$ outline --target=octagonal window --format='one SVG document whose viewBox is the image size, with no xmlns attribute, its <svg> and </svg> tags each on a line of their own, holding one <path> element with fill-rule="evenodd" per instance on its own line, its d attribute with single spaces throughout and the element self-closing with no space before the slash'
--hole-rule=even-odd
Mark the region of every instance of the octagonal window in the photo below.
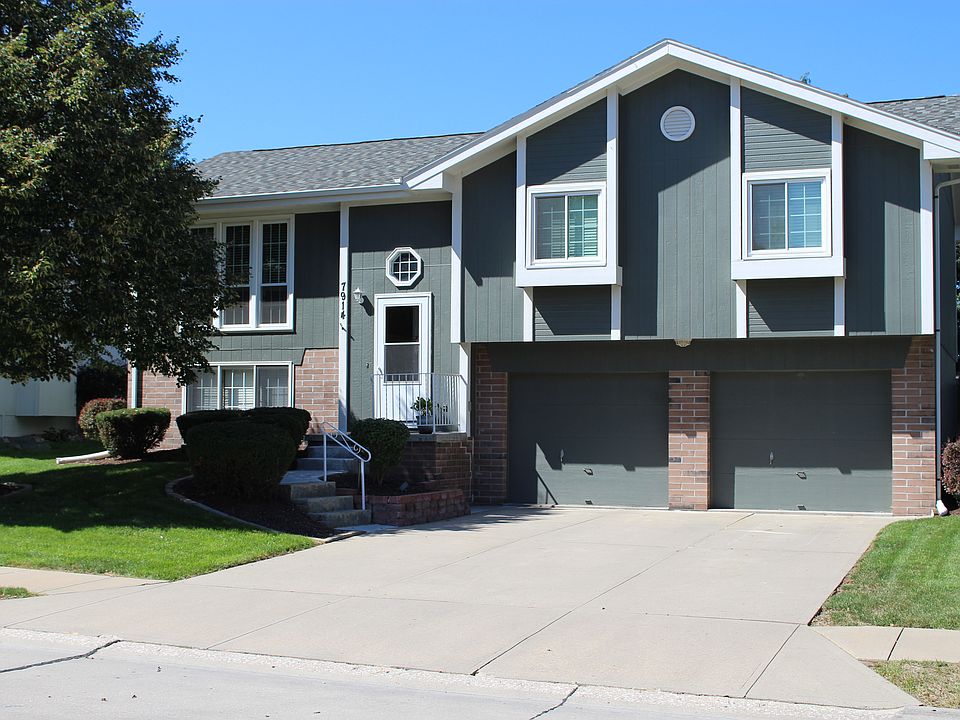
<svg viewBox="0 0 960 720">
<path fill-rule="evenodd" d="M 423 273 L 423 261 L 419 254 L 408 246 L 394 249 L 388 256 L 386 262 L 386 276 L 396 287 L 410 287 L 418 281 Z"/>
</svg>

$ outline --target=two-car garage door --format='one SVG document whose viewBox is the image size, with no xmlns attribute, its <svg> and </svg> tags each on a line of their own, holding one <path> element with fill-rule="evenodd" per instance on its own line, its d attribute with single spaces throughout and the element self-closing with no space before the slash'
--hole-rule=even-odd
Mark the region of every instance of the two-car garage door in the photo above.
<svg viewBox="0 0 960 720">
<path fill-rule="evenodd" d="M 793 372 L 711 373 L 711 507 L 727 508 L 853 511 L 889 511 L 891 503 L 891 424 L 889 371 L 869 372 Z M 664 372 L 662 373 L 553 375 L 511 374 L 510 387 L 509 501 L 527 503 L 612 505 L 662 507 L 667 505 L 668 423 L 667 376 Z"/>
</svg>

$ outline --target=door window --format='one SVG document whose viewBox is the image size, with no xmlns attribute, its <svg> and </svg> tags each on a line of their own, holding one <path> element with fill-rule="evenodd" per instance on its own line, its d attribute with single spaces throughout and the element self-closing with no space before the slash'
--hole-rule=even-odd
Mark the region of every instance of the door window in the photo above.
<svg viewBox="0 0 960 720">
<path fill-rule="evenodd" d="M 385 375 L 392 376 L 417 374 L 420 370 L 420 307 L 416 305 L 406 305 L 402 306 L 385 306 L 383 357 L 384 364 L 383 371 Z"/>
</svg>

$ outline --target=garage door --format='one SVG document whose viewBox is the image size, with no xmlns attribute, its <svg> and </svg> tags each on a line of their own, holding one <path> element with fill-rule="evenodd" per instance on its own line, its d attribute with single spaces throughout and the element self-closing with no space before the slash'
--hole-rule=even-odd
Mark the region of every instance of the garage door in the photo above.
<svg viewBox="0 0 960 720">
<path fill-rule="evenodd" d="M 667 505 L 667 379 L 665 374 L 549 375 L 511 374 L 510 393 L 509 499 L 513 502 L 582 505 L 663 506 Z"/>
<path fill-rule="evenodd" d="M 715 373 L 711 380 L 712 467 L 711 506 L 723 508 L 849 511 L 890 511 L 892 490 L 890 374 L 886 372 L 810 372 L 806 373 Z"/>
</svg>

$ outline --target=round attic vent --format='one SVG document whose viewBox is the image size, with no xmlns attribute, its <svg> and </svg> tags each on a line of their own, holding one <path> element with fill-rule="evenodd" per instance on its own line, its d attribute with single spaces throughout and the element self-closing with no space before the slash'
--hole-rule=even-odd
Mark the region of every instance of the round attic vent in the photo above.
<svg viewBox="0 0 960 720">
<path fill-rule="evenodd" d="M 677 142 L 685 140 L 691 136 L 695 128 L 695 119 L 693 114 L 688 108 L 681 106 L 674 106 L 665 111 L 661 118 L 660 125 L 662 133 L 667 139 Z"/>
</svg>

